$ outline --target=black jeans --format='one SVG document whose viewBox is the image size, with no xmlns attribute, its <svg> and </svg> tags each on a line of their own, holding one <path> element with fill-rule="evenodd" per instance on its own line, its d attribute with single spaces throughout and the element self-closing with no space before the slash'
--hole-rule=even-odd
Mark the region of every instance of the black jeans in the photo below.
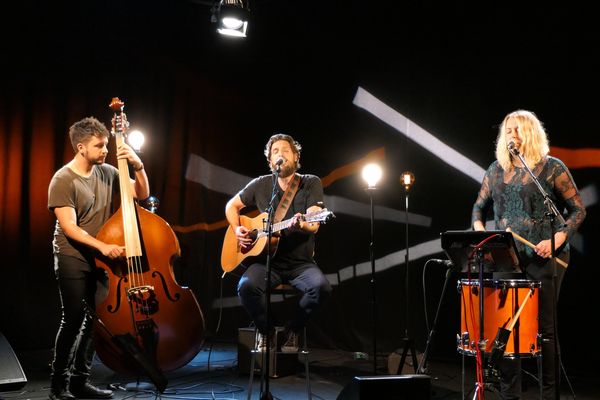
<svg viewBox="0 0 600 400">
<path fill-rule="evenodd" d="M 58 284 L 61 303 L 61 310 L 62 314 L 60 324 L 56 338 L 52 366 L 52 387 L 65 387 L 69 381 L 84 382 L 89 379 L 94 353 L 94 349 L 92 341 L 93 325 L 93 318 L 85 312 L 84 301 L 93 308 L 95 304 L 95 297 L 98 279 L 103 276 L 103 272 L 91 266 L 89 262 L 85 262 L 74 257 L 59 254 L 54 256 L 55 274 Z"/>
<path fill-rule="evenodd" d="M 565 270 L 561 265 L 556 265 L 557 281 L 553 282 L 554 269 L 552 261 L 548 261 L 541 265 L 530 262 L 526 268 L 527 278 L 533 280 L 541 282 L 541 287 L 539 291 L 538 330 L 542 337 L 542 344 L 541 348 L 542 362 L 543 400 L 554 400 L 558 398 L 556 394 L 560 387 L 560 365 L 556 365 L 557 348 L 559 351 L 559 345 L 555 333 L 555 305 L 557 301 Z M 521 392 L 521 361 L 517 360 L 503 360 L 500 365 L 501 377 L 501 392 L 503 400 L 519 399 Z M 567 251 L 562 259 L 568 262 L 569 256 Z"/>
<path fill-rule="evenodd" d="M 278 270 L 271 268 L 271 288 L 283 283 L 288 283 L 300 290 L 303 294 L 299 301 L 296 314 L 287 326 L 294 332 L 299 332 L 305 325 L 309 317 L 326 299 L 332 290 L 329 283 L 316 264 L 303 264 L 291 270 Z M 266 300 L 265 296 L 266 284 L 265 278 L 267 269 L 264 264 L 256 263 L 249 266 L 238 283 L 238 294 L 242 304 L 253 320 L 260 333 L 266 334 L 268 328 L 266 312 Z"/>
</svg>

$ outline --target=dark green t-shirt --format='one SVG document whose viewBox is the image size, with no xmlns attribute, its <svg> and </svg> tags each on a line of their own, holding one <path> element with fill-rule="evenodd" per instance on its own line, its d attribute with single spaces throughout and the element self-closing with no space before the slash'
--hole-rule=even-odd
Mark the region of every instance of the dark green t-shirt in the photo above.
<svg viewBox="0 0 600 400">
<path fill-rule="evenodd" d="M 54 175 L 50 183 L 48 191 L 48 209 L 52 212 L 55 208 L 66 207 L 74 208 L 77 219 L 77 225 L 95 238 L 100 229 L 113 213 L 113 196 L 115 188 L 118 187 L 118 171 L 114 166 L 107 164 L 93 165 L 92 174 L 88 177 L 84 177 L 77 174 L 67 166 L 62 167 Z M 56 221 L 53 244 L 53 253 L 73 256 L 85 261 L 89 261 L 93 255 L 92 249 L 87 246 L 68 238 L 62 230 L 58 221 Z"/>
</svg>

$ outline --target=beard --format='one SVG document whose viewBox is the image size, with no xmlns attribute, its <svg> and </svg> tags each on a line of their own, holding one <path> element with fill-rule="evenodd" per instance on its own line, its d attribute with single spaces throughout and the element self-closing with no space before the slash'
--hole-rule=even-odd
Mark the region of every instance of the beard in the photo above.
<svg viewBox="0 0 600 400">
<path fill-rule="evenodd" d="M 105 162 L 106 158 L 106 155 L 100 155 L 92 158 L 88 152 L 84 152 L 83 157 L 92 165 L 101 165 Z"/>
<path fill-rule="evenodd" d="M 294 174 L 296 170 L 295 166 L 295 162 L 291 161 L 287 162 L 287 160 L 281 167 L 281 169 L 279 173 L 279 177 L 282 178 L 286 178 Z M 276 167 L 273 165 L 271 165 L 271 170 L 274 174 L 276 171 Z"/>
</svg>

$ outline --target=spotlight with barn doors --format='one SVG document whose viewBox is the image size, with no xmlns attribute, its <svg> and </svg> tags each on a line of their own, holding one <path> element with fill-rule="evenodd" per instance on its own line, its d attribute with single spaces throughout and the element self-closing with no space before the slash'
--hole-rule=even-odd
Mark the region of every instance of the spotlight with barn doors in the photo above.
<svg viewBox="0 0 600 400">
<path fill-rule="evenodd" d="M 224 36 L 237 37 L 246 37 L 246 33 L 248 25 L 249 15 L 249 0 L 221 0 L 218 5 L 216 14 L 218 25 L 217 32 Z"/>
</svg>

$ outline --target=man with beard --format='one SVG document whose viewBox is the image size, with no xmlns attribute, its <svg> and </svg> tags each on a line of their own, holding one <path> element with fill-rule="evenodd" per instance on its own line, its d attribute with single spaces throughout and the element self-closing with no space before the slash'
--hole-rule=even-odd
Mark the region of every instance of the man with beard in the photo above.
<svg viewBox="0 0 600 400">
<path fill-rule="evenodd" d="M 74 158 L 54 174 L 48 189 L 48 207 L 56 216 L 57 220 L 53 239 L 54 267 L 60 295 L 62 316 L 55 344 L 51 377 L 50 400 L 70 400 L 76 398 L 112 398 L 112 391 L 99 389 L 90 383 L 90 375 L 94 350 L 92 340 L 93 320 L 85 311 L 85 304 L 94 308 L 97 283 L 104 278 L 102 271 L 95 267 L 95 255 L 99 253 L 113 259 L 124 255 L 124 247 L 96 240 L 95 236 L 113 212 L 113 195 L 119 183 L 118 171 L 114 166 L 104 164 L 108 152 L 107 148 L 109 133 L 104 124 L 92 117 L 87 117 L 70 126 L 69 135 L 75 154 Z M 136 197 L 142 199 L 149 197 L 149 185 L 142 161 L 126 143 L 117 149 L 117 158 L 127 160 L 134 170 L 135 180 L 130 180 Z"/>
<path fill-rule="evenodd" d="M 282 220 L 291 219 L 291 227 L 282 230 L 276 252 L 271 261 L 271 288 L 283 283 L 291 284 L 302 293 L 295 316 L 286 325 L 285 342 L 280 350 L 287 352 L 294 352 L 298 350 L 298 334 L 304 327 L 309 317 L 324 301 L 331 291 L 331 286 L 315 262 L 314 257 L 315 235 L 319 228 L 319 222 L 307 222 L 302 218 L 302 214 L 322 210 L 323 190 L 321 182 L 317 176 L 308 174 L 301 175 L 296 172 L 300 167 L 300 159 L 301 145 L 290 136 L 285 134 L 275 134 L 267 142 L 264 152 L 271 171 L 280 173 L 260 176 L 254 179 L 228 202 L 225 210 L 227 219 L 236 236 L 241 248 L 248 248 L 253 242 L 248 228 L 240 224 L 240 211 L 246 207 L 256 207 L 261 213 L 268 211 L 273 191 L 275 191 L 272 207 L 276 210 L 289 185 L 298 185 L 297 191 Z M 238 283 L 238 294 L 242 304 L 253 320 L 259 332 L 258 348 L 264 350 L 269 325 L 267 321 L 265 292 L 267 267 L 264 259 L 253 259 Z"/>
</svg>

